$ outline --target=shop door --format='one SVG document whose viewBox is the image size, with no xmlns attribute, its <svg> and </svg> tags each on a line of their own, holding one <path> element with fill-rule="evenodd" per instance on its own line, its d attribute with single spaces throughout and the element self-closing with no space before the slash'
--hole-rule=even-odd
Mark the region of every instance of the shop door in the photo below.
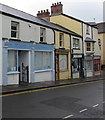
<svg viewBox="0 0 105 120">
<path fill-rule="evenodd" d="M 29 52 L 27 51 L 19 51 L 19 70 L 20 74 L 19 77 L 19 82 L 20 84 L 24 83 L 28 83 L 29 81 Z"/>
<path fill-rule="evenodd" d="M 79 59 L 79 74 L 80 78 L 83 78 L 84 77 L 83 64 L 83 60 L 81 59 Z"/>
</svg>

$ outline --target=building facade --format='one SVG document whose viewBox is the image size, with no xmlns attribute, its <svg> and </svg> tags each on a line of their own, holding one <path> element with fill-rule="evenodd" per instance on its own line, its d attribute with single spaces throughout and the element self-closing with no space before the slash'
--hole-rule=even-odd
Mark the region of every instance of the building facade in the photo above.
<svg viewBox="0 0 105 120">
<path fill-rule="evenodd" d="M 104 50 L 105 42 L 105 22 L 101 23 L 99 23 L 97 24 L 98 32 L 98 42 L 100 50 L 101 57 L 102 65 L 103 66 L 105 66 L 105 48 Z"/>
<path fill-rule="evenodd" d="M 3 75 L 0 75 L 0 79 L 2 80 L 1 85 L 8 85 L 26 83 L 31 83 L 45 81 L 54 81 L 55 79 L 55 73 L 54 64 L 55 66 L 54 59 L 54 32 L 50 25 L 45 23 L 44 21 L 28 14 L 12 8 L 4 5 L 0 4 L 1 7 L 0 12 L 0 17 L 3 19 L 0 19 L 0 25 L 2 25 L 1 29 L 2 33 L 0 37 L 0 41 L 1 45 L 0 49 L 2 48 L 0 55 L 2 56 L 2 60 L 3 60 L 0 64 L 0 68 L 2 68 L 2 72 L 0 72 Z"/>
<path fill-rule="evenodd" d="M 80 78 L 78 77 L 82 76 L 81 74 L 82 70 L 81 65 L 82 67 L 82 43 L 81 36 L 76 33 L 71 31 L 72 30 L 67 29 L 62 23 L 62 27 L 61 25 L 58 25 L 59 31 L 54 30 L 55 32 L 55 68 L 56 80 L 60 80 L 69 79 L 73 76 L 73 78 Z M 48 15 L 48 10 L 40 10 L 42 11 L 38 11 L 37 17 L 48 21 L 49 23 L 50 17 L 50 12 Z M 77 68 L 77 69 L 75 68 L 74 70 L 73 65 L 71 68 L 72 61 L 73 61 Z M 58 5 L 59 8 L 62 4 L 60 3 L 56 5 Z M 78 67 L 79 69 L 79 65 L 80 67 L 81 72 L 79 72 Z M 77 43 L 77 41 L 79 41 L 78 46 L 76 45 Z M 73 39 L 75 39 L 75 43 L 73 43 Z M 61 21 L 61 19 L 56 19 L 59 21 Z M 69 26 L 69 23 L 66 23 L 66 25 L 68 24 Z M 62 19 L 62 21 L 66 21 L 64 20 Z M 61 29 L 62 31 L 59 30 Z M 49 15 L 49 19 L 48 17 Z M 52 8 L 53 10 L 53 7 Z"/>
<path fill-rule="evenodd" d="M 99 52 L 98 39 L 98 35 L 97 28 L 85 22 L 80 20 L 67 15 L 63 13 L 63 5 L 60 3 L 54 3 L 56 4 L 52 4 L 51 9 L 51 14 L 50 21 L 53 23 L 58 24 L 82 36 L 82 38 L 79 43 L 79 40 L 73 39 L 72 44 L 77 44 L 77 46 L 80 46 L 81 50 L 78 49 L 79 47 L 76 48 L 74 53 L 74 48 L 71 48 L 73 53 L 74 54 L 78 54 L 78 56 L 78 60 L 75 60 L 80 62 L 75 62 L 80 74 L 79 77 L 89 77 L 95 75 L 100 74 L 101 70 L 100 68 L 101 64 L 101 58 Z M 74 64 L 74 59 L 73 61 L 73 65 Z M 79 58 L 80 57 L 81 55 L 81 58 Z M 72 72 L 73 74 L 73 69 Z M 97 64 L 98 62 L 98 66 Z M 77 74 L 76 72 L 75 74 Z"/>
</svg>

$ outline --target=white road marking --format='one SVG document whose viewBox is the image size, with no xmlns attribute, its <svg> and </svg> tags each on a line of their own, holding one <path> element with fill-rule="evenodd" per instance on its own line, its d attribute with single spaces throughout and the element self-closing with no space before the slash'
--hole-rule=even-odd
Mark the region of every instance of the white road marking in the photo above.
<svg viewBox="0 0 105 120">
<path fill-rule="evenodd" d="M 105 103 L 105 101 L 101 102 L 104 103 Z"/>
<path fill-rule="evenodd" d="M 94 105 L 92 106 L 95 107 L 99 106 L 99 104 L 98 104 Z"/>
<path fill-rule="evenodd" d="M 84 109 L 78 112 L 80 112 L 81 113 L 87 110 L 88 109 Z"/>
<path fill-rule="evenodd" d="M 62 119 L 66 119 L 72 117 L 74 115 L 69 115 L 65 117 Z"/>
</svg>

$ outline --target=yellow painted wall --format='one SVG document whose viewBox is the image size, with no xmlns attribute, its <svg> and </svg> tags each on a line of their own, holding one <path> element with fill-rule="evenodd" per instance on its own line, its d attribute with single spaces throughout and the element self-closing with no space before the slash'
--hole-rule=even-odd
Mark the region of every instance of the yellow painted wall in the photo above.
<svg viewBox="0 0 105 120">
<path fill-rule="evenodd" d="M 64 39 L 63 44 L 64 42 L 63 47 L 64 48 L 69 50 L 68 61 L 68 71 L 60 71 L 59 74 L 59 78 L 62 79 L 70 79 L 71 77 L 71 73 L 70 75 L 71 71 L 71 68 L 70 63 L 71 65 L 71 61 L 70 58 L 71 60 L 70 53 L 70 35 L 65 33 L 63 33 L 64 35 Z M 59 33 L 62 33 L 59 31 L 55 31 L 55 48 L 58 49 L 60 48 L 59 41 Z"/>
<path fill-rule="evenodd" d="M 63 15 L 58 15 L 56 16 L 51 16 L 50 18 L 50 22 L 58 24 L 70 30 L 75 32 L 80 35 L 82 35 L 82 26 L 81 22 L 75 20 L 71 18 L 67 17 Z"/>
<path fill-rule="evenodd" d="M 104 49 L 105 45 L 105 33 L 102 33 L 98 35 L 99 40 L 100 38 L 101 44 L 101 50 L 100 51 L 102 63 L 103 64 L 105 65 L 105 47 Z"/>
</svg>

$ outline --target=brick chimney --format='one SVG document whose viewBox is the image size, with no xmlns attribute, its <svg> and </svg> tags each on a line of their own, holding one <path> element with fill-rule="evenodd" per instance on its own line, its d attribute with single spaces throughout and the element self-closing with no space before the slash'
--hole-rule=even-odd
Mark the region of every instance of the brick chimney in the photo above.
<svg viewBox="0 0 105 120">
<path fill-rule="evenodd" d="M 39 18 L 47 20 L 50 20 L 50 13 L 48 9 L 44 10 L 38 11 L 37 16 Z"/>
<path fill-rule="evenodd" d="M 51 9 L 51 15 L 55 15 L 61 13 L 63 13 L 63 4 L 60 3 L 62 2 L 59 2 L 52 4 Z"/>
</svg>

